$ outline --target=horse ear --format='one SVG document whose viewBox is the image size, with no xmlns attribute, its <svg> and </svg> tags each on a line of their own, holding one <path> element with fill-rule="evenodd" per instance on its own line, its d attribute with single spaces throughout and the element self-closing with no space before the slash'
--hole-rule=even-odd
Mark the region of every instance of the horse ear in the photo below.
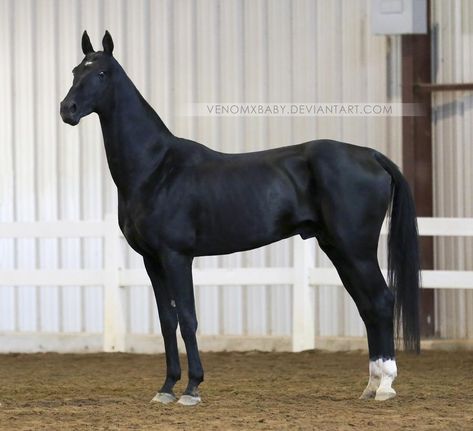
<svg viewBox="0 0 473 431">
<path fill-rule="evenodd" d="M 114 48 L 114 44 L 111 36 L 109 32 L 107 31 L 106 31 L 102 41 L 103 48 L 105 53 L 112 55 L 112 53 Z"/>
<path fill-rule="evenodd" d="M 94 50 L 91 43 L 88 35 L 86 31 L 84 31 L 82 37 L 82 50 L 85 56 L 86 55 L 90 53 L 95 51 Z"/>
</svg>

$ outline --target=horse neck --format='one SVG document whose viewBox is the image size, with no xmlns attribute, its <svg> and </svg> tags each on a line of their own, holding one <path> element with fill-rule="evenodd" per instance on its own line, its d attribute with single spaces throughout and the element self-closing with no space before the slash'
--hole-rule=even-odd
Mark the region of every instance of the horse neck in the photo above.
<svg viewBox="0 0 473 431">
<path fill-rule="evenodd" d="M 121 196 L 131 195 L 146 179 L 149 175 L 157 170 L 169 145 L 171 133 L 156 113 L 144 99 L 127 76 L 123 75 L 117 81 L 114 86 L 113 102 L 109 104 L 114 108 L 99 113 L 108 164 L 114 181 Z"/>
</svg>

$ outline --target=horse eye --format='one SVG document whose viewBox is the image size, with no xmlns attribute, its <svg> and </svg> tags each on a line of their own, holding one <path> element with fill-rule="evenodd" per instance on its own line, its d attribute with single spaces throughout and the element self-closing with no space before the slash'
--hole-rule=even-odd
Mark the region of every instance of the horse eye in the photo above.
<svg viewBox="0 0 473 431">
<path fill-rule="evenodd" d="M 99 78 L 102 79 L 104 78 L 105 74 L 106 73 L 102 71 L 98 73 Z"/>
</svg>

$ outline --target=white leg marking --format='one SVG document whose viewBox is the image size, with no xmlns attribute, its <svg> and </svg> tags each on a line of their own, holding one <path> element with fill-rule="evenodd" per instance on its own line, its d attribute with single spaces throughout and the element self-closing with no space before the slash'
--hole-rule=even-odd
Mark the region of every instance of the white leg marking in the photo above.
<svg viewBox="0 0 473 431">
<path fill-rule="evenodd" d="M 382 370 L 378 362 L 379 360 L 375 361 L 369 361 L 369 381 L 367 386 L 360 397 L 360 399 L 371 399 L 375 398 L 377 390 L 380 384 L 382 375 Z"/>
<path fill-rule="evenodd" d="M 397 375 L 397 368 L 396 363 L 394 359 L 386 360 L 385 361 L 379 360 L 382 371 L 381 381 L 376 392 L 375 400 L 382 401 L 392 398 L 396 396 L 396 391 L 392 388 L 392 384 Z"/>
</svg>

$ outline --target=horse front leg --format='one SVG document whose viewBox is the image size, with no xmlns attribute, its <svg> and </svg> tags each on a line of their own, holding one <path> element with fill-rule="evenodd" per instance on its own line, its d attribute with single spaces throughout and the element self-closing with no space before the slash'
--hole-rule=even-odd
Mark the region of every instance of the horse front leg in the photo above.
<svg viewBox="0 0 473 431">
<path fill-rule="evenodd" d="M 161 256 L 165 273 L 166 284 L 171 292 L 176 305 L 177 313 L 181 334 L 185 344 L 188 362 L 188 373 L 189 381 L 186 389 L 178 402 L 184 405 L 193 405 L 198 404 L 201 400 L 198 390 L 198 386 L 204 379 L 204 375 L 197 344 L 196 333 L 198 324 L 196 315 L 192 275 L 192 257 L 169 251 L 165 254 Z"/>
<path fill-rule="evenodd" d="M 173 281 L 173 286 L 176 299 L 177 314 L 179 321 L 179 326 L 186 348 L 189 371 L 189 381 L 186 389 L 178 402 L 184 405 L 194 405 L 200 403 L 201 400 L 198 389 L 199 384 L 204 381 L 204 372 L 200 358 L 196 335 L 197 329 L 197 317 L 195 308 L 194 291 L 194 286 L 192 280 L 192 258 L 177 255 L 173 255 L 168 265 L 168 272 Z"/>
<path fill-rule="evenodd" d="M 156 260 L 145 257 L 144 261 L 147 272 L 151 280 L 157 304 L 162 334 L 164 340 L 166 359 L 166 376 L 165 381 L 162 387 L 151 401 L 166 404 L 172 403 L 177 399 L 173 391 L 174 386 L 181 376 L 181 371 L 178 350 L 176 333 L 178 322 L 177 312 L 174 301 L 168 291 L 163 276 L 163 272 Z"/>
</svg>

